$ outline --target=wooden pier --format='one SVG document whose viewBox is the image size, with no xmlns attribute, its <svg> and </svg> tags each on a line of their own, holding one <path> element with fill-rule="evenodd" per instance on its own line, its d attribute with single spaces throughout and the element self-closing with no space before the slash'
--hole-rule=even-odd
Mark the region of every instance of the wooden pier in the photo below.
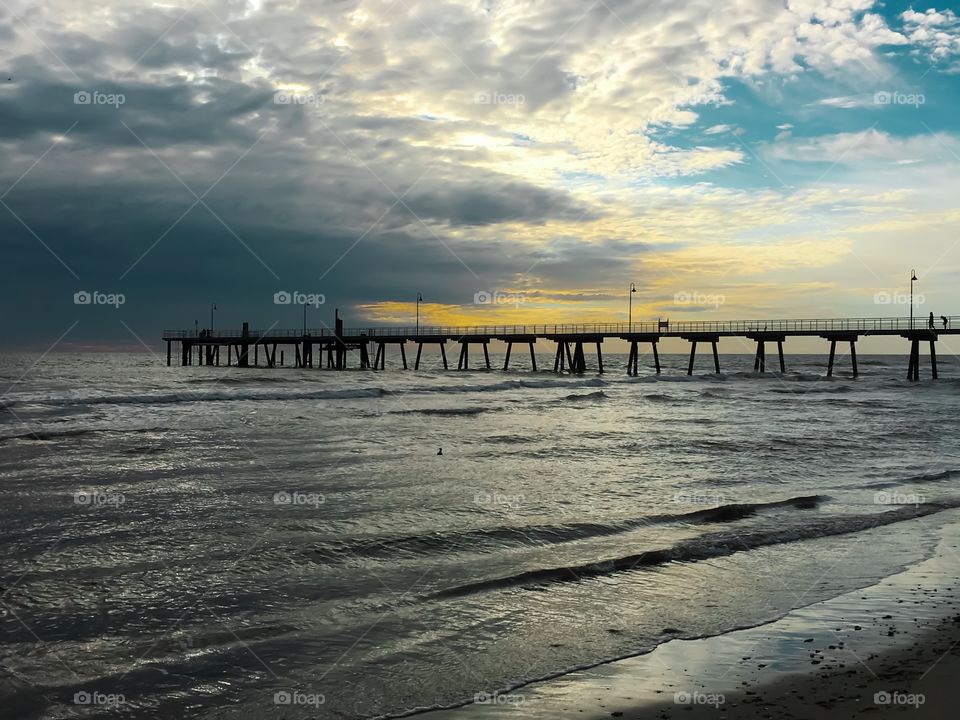
<svg viewBox="0 0 960 720">
<path fill-rule="evenodd" d="M 358 351 L 360 369 L 384 370 L 387 348 L 392 345 L 398 349 L 404 369 L 408 369 L 406 343 L 417 344 L 414 371 L 420 367 L 424 346 L 438 346 L 444 369 L 449 369 L 446 343 L 459 343 L 457 370 L 470 370 L 470 348 L 480 346 L 484 369 L 492 370 L 488 346 L 492 340 L 507 344 L 503 369 L 508 370 L 514 345 L 528 345 L 531 370 L 537 370 L 535 345 L 539 340 L 556 344 L 553 372 L 585 373 L 590 364 L 603 373 L 602 341 L 609 339 L 620 339 L 630 344 L 626 371 L 633 376 L 639 373 L 640 348 L 650 346 L 654 372 L 662 372 L 657 345 L 664 338 L 679 338 L 691 343 L 687 374 L 693 375 L 698 345 L 711 344 L 714 373 L 721 373 L 717 344 L 722 337 L 738 337 L 755 343 L 754 372 L 766 373 L 766 344 L 776 342 L 779 372 L 786 372 L 783 345 L 789 337 L 818 337 L 829 343 L 826 375 L 833 376 L 838 343 L 848 343 L 853 377 L 858 375 L 856 344 L 861 337 L 898 336 L 908 341 L 907 379 L 919 380 L 920 342 L 929 343 L 931 377 L 938 378 L 936 343 L 941 335 L 960 334 L 960 316 L 950 316 L 945 327 L 931 328 L 923 320 L 902 318 L 869 318 L 730 321 L 666 321 L 608 324 L 442 327 L 386 327 L 346 328 L 337 314 L 333 328 L 265 331 L 251 330 L 245 322 L 241 330 L 169 330 L 162 335 L 167 345 L 167 365 L 171 365 L 175 345 L 183 366 L 193 365 L 195 349 L 198 365 L 221 365 L 221 349 L 226 348 L 225 365 L 241 367 L 259 366 L 261 350 L 267 368 L 284 364 L 284 348 L 292 349 L 293 366 L 313 369 L 315 349 L 318 355 L 317 367 L 322 367 L 325 353 L 327 369 L 347 370 L 349 352 Z M 595 362 L 586 360 L 591 347 L 595 347 Z M 374 348 L 373 363 L 370 359 L 370 348 Z"/>
</svg>

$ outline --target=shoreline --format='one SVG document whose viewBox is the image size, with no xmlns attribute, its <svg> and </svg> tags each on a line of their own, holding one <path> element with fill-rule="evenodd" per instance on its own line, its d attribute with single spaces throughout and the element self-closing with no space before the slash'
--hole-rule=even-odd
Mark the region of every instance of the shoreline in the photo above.
<svg viewBox="0 0 960 720">
<path fill-rule="evenodd" d="M 612 717 L 635 719 L 770 717 L 807 718 L 890 717 L 909 710 L 917 718 L 949 717 L 955 705 L 951 681 L 960 671 L 960 513 L 938 529 L 939 539 L 931 557 L 867 587 L 794 610 L 774 622 L 706 638 L 668 641 L 651 652 L 534 683 L 457 708 L 420 713 L 431 720 L 485 720 L 508 717 L 525 720 L 543 720 L 572 717 L 599 720 Z"/>
</svg>

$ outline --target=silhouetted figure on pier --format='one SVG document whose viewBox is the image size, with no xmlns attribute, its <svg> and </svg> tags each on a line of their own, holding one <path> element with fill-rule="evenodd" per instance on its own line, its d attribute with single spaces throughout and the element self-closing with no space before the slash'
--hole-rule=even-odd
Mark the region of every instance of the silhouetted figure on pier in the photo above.
<svg viewBox="0 0 960 720">
<path fill-rule="evenodd" d="M 935 321 L 933 312 L 931 311 L 929 315 L 928 325 L 929 329 L 934 330 L 935 328 Z"/>
<path fill-rule="evenodd" d="M 945 316 L 941 316 L 942 323 L 943 325 L 943 329 L 946 330 L 948 326 L 948 318 Z"/>
</svg>

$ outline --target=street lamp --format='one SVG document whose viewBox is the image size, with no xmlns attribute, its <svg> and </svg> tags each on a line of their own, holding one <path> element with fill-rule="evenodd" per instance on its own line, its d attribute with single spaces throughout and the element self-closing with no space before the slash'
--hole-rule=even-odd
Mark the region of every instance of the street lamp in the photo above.
<svg viewBox="0 0 960 720">
<path fill-rule="evenodd" d="M 422 295 L 419 291 L 416 298 L 416 335 L 419 336 L 419 303 L 423 300 Z"/>
<path fill-rule="evenodd" d="M 628 332 L 632 332 L 632 294 L 636 293 L 636 287 L 634 283 L 630 284 L 628 299 L 629 299 L 628 324 L 629 328 Z"/>
<path fill-rule="evenodd" d="M 213 334 L 214 324 L 214 311 L 218 309 L 215 303 L 212 303 L 211 306 L 210 325 L 210 329 L 211 335 Z"/>
<path fill-rule="evenodd" d="M 910 329 L 913 330 L 913 304 L 913 285 L 918 279 L 914 269 L 911 270 L 910 289 Z"/>
</svg>

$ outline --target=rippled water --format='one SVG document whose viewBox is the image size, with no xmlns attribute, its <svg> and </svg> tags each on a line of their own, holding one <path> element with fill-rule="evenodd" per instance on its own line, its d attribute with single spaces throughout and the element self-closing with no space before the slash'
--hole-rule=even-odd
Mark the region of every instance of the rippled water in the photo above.
<svg viewBox="0 0 960 720">
<path fill-rule="evenodd" d="M 50 355 L 32 370 L 33 357 L 3 356 L 2 387 L 10 387 L 0 407 L 2 645 L 0 695 L 6 709 L 23 716 L 296 717 L 363 718 L 460 703 L 487 692 L 650 649 L 670 638 L 715 634 L 779 617 L 789 610 L 871 583 L 926 556 L 941 509 L 960 504 L 960 446 L 957 442 L 960 363 L 941 359 L 941 380 L 907 383 L 904 357 L 861 357 L 861 378 L 823 378 L 823 358 L 788 357 L 789 374 L 753 375 L 750 358 L 725 358 L 728 375 L 683 376 L 684 358 L 667 356 L 664 375 L 627 378 L 624 357 L 607 357 L 607 374 L 559 377 L 549 372 L 341 372 L 291 369 L 166 368 L 149 355 Z"/>
</svg>

